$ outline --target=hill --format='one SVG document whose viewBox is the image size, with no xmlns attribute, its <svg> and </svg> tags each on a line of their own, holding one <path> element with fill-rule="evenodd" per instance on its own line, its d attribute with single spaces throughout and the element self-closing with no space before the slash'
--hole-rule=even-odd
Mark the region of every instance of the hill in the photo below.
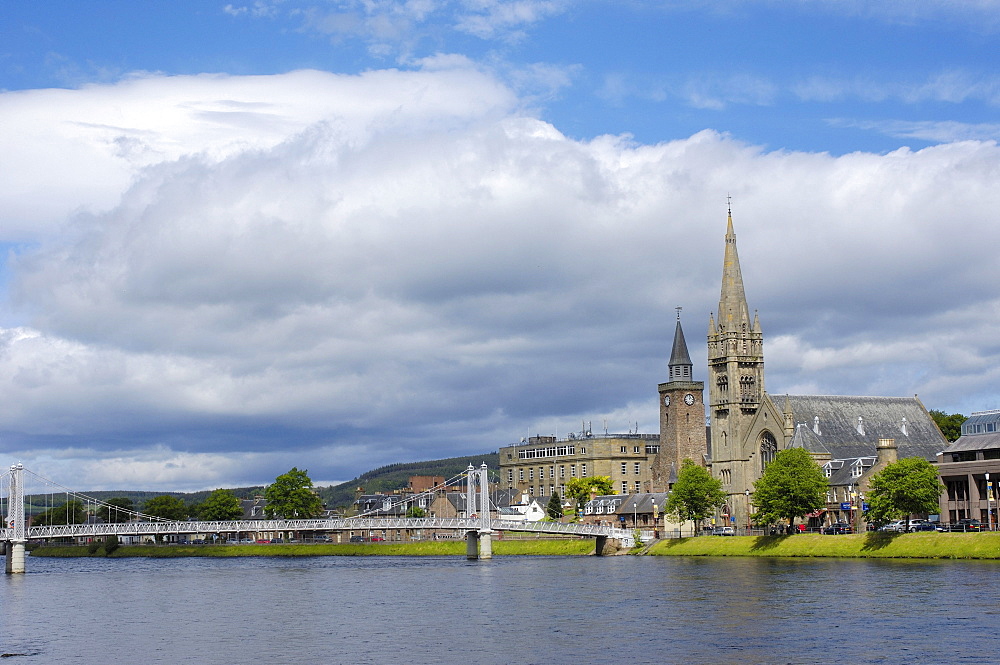
<svg viewBox="0 0 1000 665">
<path fill-rule="evenodd" d="M 329 508 L 343 508 L 351 505 L 355 497 L 355 492 L 358 487 L 363 487 L 366 494 L 386 492 L 407 487 L 410 476 L 421 475 L 443 476 L 447 480 L 465 471 L 470 464 L 477 467 L 484 462 L 495 472 L 499 464 L 498 452 L 493 452 L 474 456 L 450 458 L 419 462 L 391 464 L 371 470 L 350 481 L 336 485 L 316 489 Z"/>
<path fill-rule="evenodd" d="M 336 485 L 316 488 L 317 492 L 329 508 L 347 508 L 354 502 L 356 488 L 363 487 L 366 493 L 389 492 L 407 487 L 410 476 L 421 475 L 443 476 L 447 480 L 465 471 L 470 464 L 478 466 L 485 462 L 495 473 L 499 462 L 498 452 L 478 455 L 417 462 L 391 464 L 368 471 L 349 481 Z M 137 490 L 122 490 L 118 491 L 98 491 L 82 492 L 88 496 L 102 501 L 123 496 L 131 499 L 136 507 L 140 507 L 151 498 L 164 495 L 180 498 L 190 505 L 200 504 L 212 492 L 208 490 L 190 493 L 172 492 L 157 492 Z M 47 495 L 31 495 L 27 497 L 29 515 L 50 507 L 61 504 L 68 498 L 60 494 Z M 239 498 L 252 498 L 263 493 L 264 486 L 230 489 Z"/>
</svg>

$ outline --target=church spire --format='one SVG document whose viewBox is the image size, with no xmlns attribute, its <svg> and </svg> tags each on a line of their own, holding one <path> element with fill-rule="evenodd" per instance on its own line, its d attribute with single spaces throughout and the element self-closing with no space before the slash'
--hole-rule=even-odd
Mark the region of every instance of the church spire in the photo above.
<svg viewBox="0 0 1000 665">
<path fill-rule="evenodd" d="M 677 319 L 675 329 L 672 351 L 669 363 L 669 372 L 668 381 L 691 381 L 693 364 L 690 357 L 681 325 L 680 317 L 681 307 L 677 307 Z"/>
<path fill-rule="evenodd" d="M 728 216 L 728 222 L 725 240 L 725 251 L 721 293 L 719 302 L 717 327 L 719 333 L 734 332 L 746 332 L 750 330 L 751 325 L 739 260 L 736 243 L 736 239 L 730 208 Z"/>
</svg>

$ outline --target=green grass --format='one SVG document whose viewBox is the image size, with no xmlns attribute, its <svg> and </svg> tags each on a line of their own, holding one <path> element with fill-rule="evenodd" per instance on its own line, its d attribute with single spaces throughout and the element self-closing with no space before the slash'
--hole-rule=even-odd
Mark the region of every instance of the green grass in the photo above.
<svg viewBox="0 0 1000 665">
<path fill-rule="evenodd" d="M 648 554 L 666 556 L 737 556 L 802 557 L 993 559 L 1000 559 L 1000 533 L 925 533 L 899 534 L 872 532 L 867 534 L 843 535 L 798 534 L 789 536 L 698 537 L 660 541 L 650 549 Z"/>
<path fill-rule="evenodd" d="M 309 556 L 463 556 L 467 553 L 464 540 L 397 543 L 393 542 L 336 544 L 165 545 L 143 545 L 121 546 L 108 558 L 135 557 L 160 558 L 185 557 L 236 557 L 259 556 L 280 557 Z M 492 554 L 499 556 L 524 555 L 585 555 L 594 552 L 593 539 L 531 539 L 529 540 L 492 540 Z M 102 548 L 90 555 L 86 546 L 67 546 L 53 545 L 34 548 L 31 556 L 66 557 L 105 556 Z"/>
</svg>

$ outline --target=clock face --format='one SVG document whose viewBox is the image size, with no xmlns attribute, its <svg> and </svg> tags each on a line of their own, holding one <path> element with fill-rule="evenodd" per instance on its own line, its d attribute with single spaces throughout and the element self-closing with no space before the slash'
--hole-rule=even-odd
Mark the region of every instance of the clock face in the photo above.
<svg viewBox="0 0 1000 665">
<path fill-rule="evenodd" d="M 670 396 L 666 394 L 663 398 L 663 402 L 664 406 L 669 406 L 670 404 Z"/>
<path fill-rule="evenodd" d="M 694 396 L 691 394 L 686 394 L 684 397 L 684 401 L 688 406 L 693 405 L 693 404 L 695 400 Z"/>
</svg>

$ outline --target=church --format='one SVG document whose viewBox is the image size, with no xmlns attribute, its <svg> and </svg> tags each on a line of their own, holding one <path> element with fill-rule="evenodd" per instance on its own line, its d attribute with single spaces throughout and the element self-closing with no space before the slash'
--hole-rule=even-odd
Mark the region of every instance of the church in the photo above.
<svg viewBox="0 0 1000 665">
<path fill-rule="evenodd" d="M 692 366 L 678 317 L 667 382 L 659 385 L 660 421 L 660 458 L 654 465 L 654 480 L 670 482 L 685 457 L 704 464 L 722 484 L 728 499 L 719 516 L 726 522 L 740 526 L 749 525 L 753 486 L 777 452 L 792 447 L 804 447 L 822 467 L 830 481 L 827 510 L 831 515 L 813 514 L 815 523 L 855 519 L 871 477 L 887 464 L 905 457 L 918 457 L 933 461 L 948 443 L 918 397 L 832 396 L 776 394 L 765 390 L 764 337 L 758 313 L 750 317 L 730 210 L 725 240 L 721 292 L 717 311 L 708 318 L 708 402 L 704 403 L 704 382 L 693 381 Z"/>
</svg>

